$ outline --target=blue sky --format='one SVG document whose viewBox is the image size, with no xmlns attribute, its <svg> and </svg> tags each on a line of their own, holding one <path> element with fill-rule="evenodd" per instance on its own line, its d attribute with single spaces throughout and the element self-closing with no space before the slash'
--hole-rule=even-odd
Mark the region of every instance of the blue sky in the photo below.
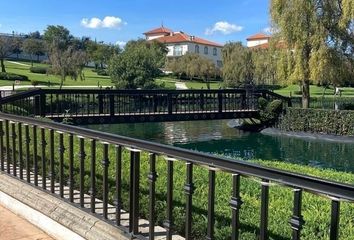
<svg viewBox="0 0 354 240">
<path fill-rule="evenodd" d="M 94 39 L 111 43 L 124 42 L 141 37 L 143 32 L 160 26 L 162 22 L 165 26 L 177 31 L 181 30 L 187 33 L 221 43 L 225 43 L 229 41 L 243 41 L 252 34 L 263 31 L 269 26 L 268 6 L 269 0 L 205 0 L 201 1 L 193 0 L 166 1 L 158 0 L 33 0 L 12 0 L 2 2 L 2 12 L 0 16 L 0 32 L 10 33 L 14 31 L 20 33 L 26 33 L 38 30 L 42 32 L 48 25 L 62 25 L 69 29 L 74 36 L 88 36 Z"/>
</svg>

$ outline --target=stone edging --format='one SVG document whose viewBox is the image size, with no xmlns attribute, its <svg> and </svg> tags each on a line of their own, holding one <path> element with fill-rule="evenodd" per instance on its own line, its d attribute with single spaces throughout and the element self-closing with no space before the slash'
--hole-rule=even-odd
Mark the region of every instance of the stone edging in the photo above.
<svg viewBox="0 0 354 240">
<path fill-rule="evenodd" d="M 44 231 L 57 239 L 65 239 L 82 240 L 80 239 L 97 240 L 103 239 L 108 240 L 123 240 L 130 239 L 124 232 L 85 212 L 51 195 L 4 174 L 0 172 L 0 204 L 24 218 Z"/>
</svg>

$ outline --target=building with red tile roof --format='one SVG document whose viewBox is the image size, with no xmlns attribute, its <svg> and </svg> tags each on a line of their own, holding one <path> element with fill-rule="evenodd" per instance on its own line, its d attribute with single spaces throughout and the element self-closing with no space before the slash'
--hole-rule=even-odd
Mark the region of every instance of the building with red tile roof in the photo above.
<svg viewBox="0 0 354 240">
<path fill-rule="evenodd" d="M 271 38 L 272 37 L 263 33 L 258 33 L 256 34 L 251 36 L 246 39 L 247 41 L 247 47 L 252 48 L 260 48 L 264 49 L 265 48 L 269 48 L 269 42 Z"/>
<path fill-rule="evenodd" d="M 221 52 L 223 45 L 201 38 L 185 33 L 181 31 L 175 32 L 163 26 L 143 33 L 148 41 L 154 40 L 165 44 L 168 49 L 167 57 L 173 58 L 174 57 L 179 57 L 188 53 L 195 53 L 212 60 L 218 67 L 222 67 L 222 56 Z"/>
</svg>

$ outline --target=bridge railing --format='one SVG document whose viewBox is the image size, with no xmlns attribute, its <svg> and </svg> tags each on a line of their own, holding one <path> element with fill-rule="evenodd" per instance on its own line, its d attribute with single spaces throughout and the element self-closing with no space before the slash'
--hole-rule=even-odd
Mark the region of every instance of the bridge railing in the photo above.
<svg viewBox="0 0 354 240">
<path fill-rule="evenodd" d="M 287 99 L 268 91 L 260 90 L 250 92 L 244 89 L 210 90 L 118 90 L 65 89 L 63 90 L 51 89 L 38 89 L 2 98 L 0 102 L 3 112 L 14 113 L 19 115 L 56 117 L 71 116 L 98 116 L 103 115 L 107 116 L 124 115 L 178 114 L 195 113 L 222 113 L 235 111 L 258 110 L 257 100 L 259 96 L 263 96 L 269 99 L 276 98 L 287 101 Z"/>
<path fill-rule="evenodd" d="M 288 219 L 277 219 L 288 223 L 292 230 L 292 239 L 300 239 L 301 230 L 305 223 L 302 214 L 303 191 L 330 199 L 331 203 L 329 230 L 330 240 L 338 239 L 341 201 L 354 202 L 354 186 L 261 166 L 243 161 L 234 160 L 126 137 L 36 119 L 0 113 L 0 170 L 53 194 L 60 198 L 65 198 L 64 189 L 69 188 L 68 201 L 82 209 L 86 208 L 93 214 L 122 229 L 133 237 L 153 239 L 158 235 L 155 230 L 157 211 L 156 201 L 157 197 L 165 199 L 164 216 L 165 220 L 163 225 L 166 230 L 166 238 L 171 239 L 175 228 L 174 213 L 176 201 L 174 194 L 181 191 L 185 193 L 186 201 L 178 206 L 179 210 L 184 212 L 184 227 L 178 226 L 178 229 L 184 228 L 185 239 L 193 239 L 194 217 L 195 206 L 194 197 L 196 190 L 207 191 L 206 239 L 214 239 L 216 211 L 216 176 L 226 174 L 232 177 L 232 191 L 222 186 L 223 191 L 230 192 L 231 225 L 232 231 L 231 239 L 239 239 L 241 226 L 240 213 L 243 201 L 242 195 L 243 176 L 258 179 L 260 192 L 259 227 L 259 239 L 265 240 L 272 234 L 268 231 L 270 194 L 269 189 L 273 183 L 294 190 L 292 216 Z M 142 217 L 142 206 L 147 209 L 145 217 L 149 220 L 147 235 L 143 235 L 138 225 Z M 176 188 L 174 181 L 182 175 L 186 177 L 183 189 Z M 162 192 L 156 193 L 156 184 L 159 178 L 165 179 Z M 129 213 L 128 224 L 124 226 L 121 214 L 123 210 Z M 195 182 L 206 184 L 205 189 L 195 189 Z M 74 204 L 74 192 L 79 191 L 79 203 Z M 206 172 L 208 177 L 204 179 L 202 174 L 196 172 L 197 167 Z M 98 207 L 96 198 L 102 199 L 102 204 Z M 162 160 L 167 168 L 158 167 Z M 88 194 L 89 202 L 85 199 Z M 141 191 L 142 187 L 148 191 Z"/>
</svg>

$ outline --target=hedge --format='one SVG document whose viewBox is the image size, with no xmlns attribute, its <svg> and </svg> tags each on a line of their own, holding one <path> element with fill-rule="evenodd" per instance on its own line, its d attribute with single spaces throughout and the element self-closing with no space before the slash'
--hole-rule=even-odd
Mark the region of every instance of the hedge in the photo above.
<svg viewBox="0 0 354 240">
<path fill-rule="evenodd" d="M 354 136 L 354 111 L 347 111 L 312 109 L 288 108 L 285 114 L 283 114 L 279 121 L 278 128 L 285 131 L 306 132 L 318 133 L 327 134 L 349 136 Z"/>
<path fill-rule="evenodd" d="M 28 77 L 24 75 L 15 74 L 11 73 L 4 72 L 0 72 L 0 80 L 15 80 L 28 81 Z"/>
<path fill-rule="evenodd" d="M 40 67 L 36 66 L 38 67 L 32 67 L 30 68 L 30 72 L 40 74 L 47 74 L 48 68 L 46 67 Z"/>
</svg>

